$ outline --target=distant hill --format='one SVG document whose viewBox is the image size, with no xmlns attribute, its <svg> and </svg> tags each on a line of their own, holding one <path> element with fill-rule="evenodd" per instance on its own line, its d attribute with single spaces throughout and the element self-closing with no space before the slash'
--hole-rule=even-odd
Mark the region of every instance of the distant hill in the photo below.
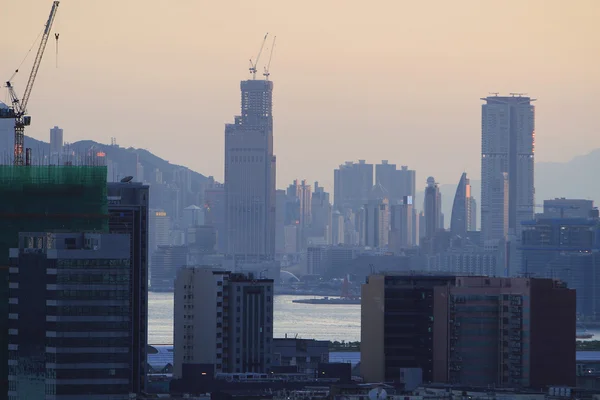
<svg viewBox="0 0 600 400">
<path fill-rule="evenodd" d="M 157 156 L 145 149 L 127 148 L 103 144 L 89 140 L 85 140 L 68 144 L 68 148 L 76 153 L 83 154 L 93 148 L 95 152 L 105 152 L 107 159 L 118 165 L 119 170 L 124 175 L 131 175 L 135 177 L 137 173 L 137 165 L 138 161 L 142 165 L 146 180 L 157 168 L 161 171 L 166 182 L 170 182 L 178 170 L 189 168 L 173 164 Z M 32 148 L 33 158 L 49 154 L 49 143 L 25 136 L 25 148 Z M 208 178 L 201 174 L 190 170 L 191 174 L 191 185 L 193 190 L 206 183 Z M 12 154 L 12 149 L 9 144 L 4 144 L 0 141 L 0 154 Z"/>
</svg>

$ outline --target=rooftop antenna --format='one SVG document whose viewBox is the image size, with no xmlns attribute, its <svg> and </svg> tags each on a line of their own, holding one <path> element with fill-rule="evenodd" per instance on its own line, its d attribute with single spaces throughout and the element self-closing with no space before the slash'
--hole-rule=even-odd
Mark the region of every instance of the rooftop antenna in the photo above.
<svg viewBox="0 0 600 400">
<path fill-rule="evenodd" d="M 257 69 L 256 67 L 258 63 L 265 44 L 266 40 L 268 36 L 268 32 L 267 32 L 264 37 L 263 41 L 258 54 L 254 63 L 253 63 L 251 58 L 250 60 L 250 66 L 249 70 L 252 76 L 252 79 L 255 80 L 256 78 Z"/>
<path fill-rule="evenodd" d="M 274 49 L 275 48 L 276 36 L 274 36 L 273 42 L 271 48 L 269 59 L 267 64 L 264 68 L 264 72 L 263 75 L 265 76 L 265 80 L 269 80 L 270 72 L 270 67 Z"/>
<path fill-rule="evenodd" d="M 489 96 L 490 95 L 497 97 L 499 94 L 499 92 L 489 92 Z"/>
<path fill-rule="evenodd" d="M 521 97 L 527 95 L 527 93 L 511 93 L 509 94 L 513 97 Z"/>
</svg>

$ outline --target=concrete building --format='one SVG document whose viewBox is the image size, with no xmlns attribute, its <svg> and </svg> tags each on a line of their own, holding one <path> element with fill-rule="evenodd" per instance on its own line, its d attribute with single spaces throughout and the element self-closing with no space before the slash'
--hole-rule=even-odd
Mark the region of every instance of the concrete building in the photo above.
<svg viewBox="0 0 600 400">
<path fill-rule="evenodd" d="M 310 227 L 310 237 L 323 237 L 326 244 L 328 245 L 332 244 L 332 236 L 333 232 L 332 223 L 332 206 L 329 193 L 325 191 L 323 187 L 319 186 L 318 182 L 315 182 L 311 200 L 311 211 L 312 219 Z"/>
<path fill-rule="evenodd" d="M 195 205 L 191 205 L 183 209 L 183 228 L 186 228 L 203 225 L 205 224 L 204 212 L 203 208 Z"/>
<path fill-rule="evenodd" d="M 278 189 L 276 192 L 276 204 L 275 229 L 276 233 L 275 242 L 275 248 L 276 254 L 285 254 L 285 237 L 284 228 L 286 224 L 286 218 L 287 196 L 286 191 L 282 189 Z"/>
<path fill-rule="evenodd" d="M 332 240 L 331 244 L 335 246 L 336 245 L 345 244 L 345 223 L 343 215 L 337 210 L 335 210 L 332 215 Z"/>
<path fill-rule="evenodd" d="M 8 393 L 9 399 L 32 399 L 49 398 L 58 399 L 87 398 L 93 392 L 93 399 L 128 399 L 135 384 L 132 380 L 132 355 L 137 338 L 132 337 L 131 323 L 135 323 L 131 307 L 132 290 L 129 236 L 120 234 L 70 233 L 38 233 L 20 233 L 18 247 L 10 249 L 9 298 L 9 376 Z M 145 371 L 141 370 L 142 375 L 134 378 L 145 380 Z"/>
<path fill-rule="evenodd" d="M 510 198 L 509 193 L 509 181 L 507 173 L 501 173 L 493 180 L 491 179 L 488 181 L 494 188 L 487 196 L 486 210 L 488 210 L 485 216 L 486 220 L 484 230 L 484 223 L 483 204 L 482 207 L 482 234 L 484 242 L 498 242 L 506 240 L 509 235 L 509 202 Z"/>
<path fill-rule="evenodd" d="M 425 222 L 424 231 L 424 237 L 431 240 L 439 230 L 443 229 L 441 207 L 441 194 L 438 185 L 433 177 L 429 177 L 427 180 L 427 185 L 425 190 L 424 209 Z"/>
<path fill-rule="evenodd" d="M 116 234 L 128 234 L 130 239 L 130 267 L 131 297 L 130 306 L 133 318 L 131 326 L 133 341 L 131 355 L 131 371 L 132 393 L 139 393 L 145 391 L 146 385 L 148 326 L 148 307 L 149 253 L 148 247 L 149 237 L 148 225 L 149 203 L 149 186 L 136 182 L 109 182 L 107 186 L 107 191 L 109 222 L 109 232 Z"/>
<path fill-rule="evenodd" d="M 468 231 L 477 231 L 477 202 L 475 198 L 471 196 L 470 201 L 470 212 L 469 216 L 470 218 L 468 222 Z"/>
<path fill-rule="evenodd" d="M 275 253 L 275 195 L 276 159 L 273 153 L 273 123 L 272 104 L 273 82 L 266 80 L 250 80 L 241 82 L 241 115 L 235 117 L 234 123 L 225 125 L 225 205 L 227 248 L 227 253 L 238 259 L 251 260 L 272 260 Z"/>
<path fill-rule="evenodd" d="M 214 366 L 214 373 L 264 373 L 268 371 L 273 362 L 273 279 L 257 279 L 253 276 L 233 273 L 227 271 L 208 268 L 183 268 L 178 271 L 175 287 L 174 314 L 174 357 L 173 374 L 175 378 L 181 378 L 185 364 L 210 364 Z"/>
<path fill-rule="evenodd" d="M 296 204 L 298 208 L 298 217 L 297 221 L 298 233 L 298 238 L 297 248 L 301 251 L 307 246 L 307 240 L 311 233 L 310 229 L 312 221 L 312 201 L 311 186 L 307 184 L 305 180 L 300 181 L 295 180 L 292 184 L 288 186 L 287 193 L 288 198 Z"/>
<path fill-rule="evenodd" d="M 576 369 L 575 346 L 576 313 L 575 308 L 575 291 L 567 288 L 563 282 L 549 279 L 472 277 L 458 277 L 454 285 L 436 288 L 434 295 L 434 352 L 434 381 L 486 387 L 527 387 L 544 390 L 549 386 L 574 386 Z"/>
<path fill-rule="evenodd" d="M 381 184 L 377 184 L 372 188 L 369 201 L 365 206 L 365 240 L 364 245 L 375 248 L 382 248 L 387 247 L 389 242 L 390 216 L 388 194 Z"/>
<path fill-rule="evenodd" d="M 536 277 L 560 279 L 568 284 L 569 288 L 575 289 L 577 298 L 577 312 L 581 315 L 596 319 L 600 318 L 600 297 L 597 293 L 600 282 L 600 222 L 598 218 L 547 218 L 543 217 L 533 221 L 523 222 L 522 241 L 520 249 L 522 260 L 523 272 Z"/>
<path fill-rule="evenodd" d="M 204 194 L 205 201 L 204 206 L 205 224 L 215 227 L 217 234 L 217 251 L 220 253 L 226 253 L 227 249 L 227 233 L 225 217 L 225 189 L 223 184 L 215 184 L 210 187 L 206 188 Z"/>
<path fill-rule="evenodd" d="M 189 250 L 187 245 L 174 246 L 167 245 L 165 246 L 158 246 L 157 250 L 153 253 L 152 258 L 153 262 L 150 268 L 150 287 L 153 292 L 172 292 L 174 289 L 174 282 L 178 270 L 188 265 Z"/>
<path fill-rule="evenodd" d="M 63 142 L 63 130 L 57 126 L 53 127 L 55 128 L 50 129 L 50 156 L 56 156 L 62 154 Z"/>
<path fill-rule="evenodd" d="M 589 218 L 594 208 L 594 204 L 593 200 L 579 199 L 555 198 L 556 199 L 544 200 L 543 205 L 544 218 Z"/>
<path fill-rule="evenodd" d="M 389 242 L 390 249 L 396 253 L 400 253 L 404 249 L 414 246 L 413 238 L 414 236 L 412 231 L 414 224 L 413 218 L 414 216 L 414 211 L 413 198 L 410 196 L 404 196 L 402 203 L 403 204 L 391 205 L 391 219 L 390 238 Z"/>
<path fill-rule="evenodd" d="M 369 194 L 373 186 L 373 164 L 367 164 L 365 160 L 359 160 L 359 163 L 347 162 L 339 166 L 339 168 L 334 170 L 334 208 L 342 212 L 344 209 L 349 208 L 356 211 L 365 205 L 369 198 Z"/>
<path fill-rule="evenodd" d="M 164 210 L 150 210 L 149 215 L 149 237 L 148 242 L 149 254 L 153 254 L 157 250 L 158 246 L 166 246 L 171 244 L 170 234 L 171 228 L 171 222 L 170 218 Z"/>
<path fill-rule="evenodd" d="M 471 188 L 469 180 L 466 173 L 463 173 L 459 181 L 454 199 L 451 217 L 450 230 L 453 236 L 466 237 L 468 231 L 472 222 L 471 211 Z"/>
<path fill-rule="evenodd" d="M 411 196 L 414 198 L 416 189 L 415 170 L 409 170 L 407 166 L 401 166 L 401 169 L 397 169 L 395 164 L 391 164 L 386 160 L 382 160 L 381 164 L 376 165 L 376 182 L 382 185 L 388 192 L 390 205 L 401 204 L 402 200 L 405 196 Z"/>
<path fill-rule="evenodd" d="M 349 246 L 316 246 L 307 248 L 307 272 L 311 275 L 326 275 L 332 272 L 332 271 L 342 269 L 348 265 L 348 263 L 357 257 L 363 249 L 359 247 Z"/>
<path fill-rule="evenodd" d="M 508 182 L 508 228 L 511 234 L 520 237 L 521 221 L 531 220 L 534 215 L 534 156 L 535 134 L 535 108 L 532 103 L 535 100 L 517 93 L 510 96 L 491 96 L 481 99 L 486 102 L 482 106 L 482 147 L 481 182 L 482 186 L 481 201 L 481 227 L 485 240 L 498 240 L 503 238 L 502 233 L 496 222 L 499 218 L 494 215 L 500 211 L 494 207 L 495 193 L 504 191 L 504 182 L 498 178 L 505 172 Z"/>
<path fill-rule="evenodd" d="M 491 387 L 527 387 L 542 389 L 552 385 L 573 386 L 575 382 L 575 292 L 562 282 L 548 279 L 470 277 L 407 274 L 403 275 L 371 275 L 362 288 L 361 321 L 361 373 L 367 382 L 400 381 L 402 374 L 413 373 L 415 369 L 422 371 L 423 383 L 432 382 Z"/>
<path fill-rule="evenodd" d="M 273 366 L 296 366 L 299 373 L 315 376 L 320 363 L 329 363 L 329 341 L 323 340 L 288 338 L 284 338 L 277 338 L 273 339 Z"/>
</svg>

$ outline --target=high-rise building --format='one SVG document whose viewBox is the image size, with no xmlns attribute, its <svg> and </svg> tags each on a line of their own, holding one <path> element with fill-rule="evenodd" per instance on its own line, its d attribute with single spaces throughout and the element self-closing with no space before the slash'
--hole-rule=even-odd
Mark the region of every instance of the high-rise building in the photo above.
<svg viewBox="0 0 600 400">
<path fill-rule="evenodd" d="M 178 271 L 175 287 L 174 310 L 174 357 L 173 374 L 176 378 L 181 376 L 185 364 L 212 364 L 216 373 L 237 373 L 254 372 L 267 373 L 272 363 L 273 321 L 273 279 L 259 279 L 253 276 L 208 268 L 183 268 Z"/>
<path fill-rule="evenodd" d="M 591 213 L 594 208 L 594 204 L 593 200 L 579 199 L 555 198 L 556 199 L 544 200 L 543 205 L 544 218 L 587 218 L 591 216 Z"/>
<path fill-rule="evenodd" d="M 390 214 L 388 194 L 381 184 L 377 184 L 372 189 L 370 195 L 370 199 L 365 206 L 365 246 L 376 248 L 383 248 L 389 245 Z"/>
<path fill-rule="evenodd" d="M 542 389 L 548 386 L 573 386 L 575 382 L 575 327 L 576 323 L 575 290 L 567 289 L 564 283 L 550 279 L 524 278 L 459 277 L 450 276 L 406 274 L 402 275 L 371 275 L 362 287 L 361 308 L 361 372 L 366 382 L 400 381 L 401 376 L 419 371 L 423 381 L 487 387 L 527 387 Z"/>
<path fill-rule="evenodd" d="M 373 185 L 373 164 L 367 164 L 365 160 L 359 160 L 359 163 L 347 162 L 339 166 L 339 168 L 334 170 L 334 207 L 342 212 L 342 210 L 349 208 L 356 211 L 365 205 L 369 199 L 369 195 Z"/>
<path fill-rule="evenodd" d="M 534 165 L 535 121 L 533 99 L 517 94 L 509 96 L 491 96 L 482 99 L 487 103 L 482 105 L 482 125 L 481 178 L 482 189 L 481 196 L 481 228 L 485 240 L 498 240 L 503 239 L 502 232 L 494 221 L 501 219 L 493 215 L 500 211 L 493 208 L 493 200 L 496 192 L 503 191 L 503 182 L 499 177 L 506 172 L 508 183 L 508 228 L 511 235 L 520 236 L 521 222 L 531 220 L 534 215 Z"/>
<path fill-rule="evenodd" d="M 433 177 L 429 177 L 427 180 L 427 186 L 425 190 L 424 206 L 425 224 L 424 232 L 427 239 L 432 239 L 439 230 L 444 228 L 441 224 L 442 220 L 441 209 L 441 193 L 438 186 Z"/>
<path fill-rule="evenodd" d="M 0 118 L 0 148 L 8 150 L 4 153 L 0 153 L 0 163 L 6 165 L 12 164 L 14 155 L 13 151 L 14 145 L 14 119 Z M 5 112 L 10 108 L 0 100 L 0 113 Z M 0 392 L 0 399 L 2 398 L 2 394 Z"/>
<path fill-rule="evenodd" d="M 471 221 L 471 188 L 469 180 L 466 173 L 463 173 L 459 181 L 454 199 L 451 217 L 450 230 L 453 236 L 466 237 Z"/>
<path fill-rule="evenodd" d="M 149 266 L 148 235 L 149 186 L 138 182 L 111 182 L 107 185 L 109 221 L 109 233 L 129 235 L 130 263 L 130 272 L 129 281 L 131 286 L 130 307 L 132 318 L 130 327 L 132 341 L 130 377 L 131 386 L 130 393 L 142 393 L 146 387 L 148 328 L 148 292 Z"/>
<path fill-rule="evenodd" d="M 188 246 L 184 245 L 166 246 L 158 246 L 157 250 L 153 253 L 152 258 L 153 262 L 150 268 L 150 286 L 152 291 L 159 292 L 172 292 L 174 289 L 174 282 L 178 270 L 188 265 L 189 251 Z"/>
<path fill-rule="evenodd" d="M 495 187 L 492 192 L 488 193 L 486 209 L 488 210 L 485 229 L 483 223 L 483 204 L 482 207 L 482 234 L 484 242 L 500 242 L 507 239 L 509 231 L 509 179 L 507 173 L 502 173 L 494 179 L 488 182 Z"/>
<path fill-rule="evenodd" d="M 153 254 L 159 246 L 165 246 L 171 244 L 170 238 L 171 222 L 169 217 L 164 210 L 152 209 L 149 213 L 149 237 L 148 242 L 149 254 Z"/>
<path fill-rule="evenodd" d="M 576 325 L 575 290 L 567 288 L 563 282 L 549 279 L 472 277 L 458 277 L 453 285 L 438 287 L 434 290 L 434 335 L 433 358 L 436 362 L 433 381 L 485 387 L 527 387 L 544 390 L 549 386 L 575 386 L 575 337 Z M 547 335 L 547 331 L 553 331 L 552 335 Z"/>
<path fill-rule="evenodd" d="M 300 181 L 294 179 L 293 183 L 288 186 L 287 193 L 288 198 L 292 201 L 294 201 L 298 208 L 298 241 L 297 246 L 301 251 L 306 246 L 306 242 L 309 236 L 309 230 L 312 220 L 312 208 L 311 210 L 312 203 L 311 186 L 306 184 L 305 180 Z"/>
<path fill-rule="evenodd" d="M 570 288 L 576 289 L 577 303 L 577 312 L 586 317 L 597 318 L 600 313 L 600 296 L 596 291 L 600 284 L 600 220 L 596 218 L 548 218 L 544 216 L 535 220 L 523 222 L 522 239 L 520 248 L 524 273 L 537 277 L 555 278 L 560 279 L 567 283 Z"/>
<path fill-rule="evenodd" d="M 50 129 L 50 155 L 60 155 L 62 151 L 63 143 L 63 130 L 57 126 L 53 127 L 55 128 Z"/>
<path fill-rule="evenodd" d="M 397 253 L 401 252 L 402 250 L 413 246 L 413 219 L 414 215 L 413 200 L 411 196 L 404 196 L 402 204 L 391 205 L 391 221 L 389 246 L 391 250 Z"/>
<path fill-rule="evenodd" d="M 405 196 L 410 196 L 414 198 L 416 187 L 415 176 L 416 174 L 414 170 L 408 170 L 408 166 L 401 166 L 401 169 L 396 169 L 396 164 L 391 164 L 386 160 L 382 160 L 381 164 L 376 165 L 376 182 L 382 185 L 389 192 L 389 201 L 391 206 L 397 204 L 402 204 L 402 201 Z"/>
<path fill-rule="evenodd" d="M 8 279 L 9 249 L 18 247 L 18 232 L 51 231 L 55 230 L 108 232 L 106 183 L 107 175 L 106 167 L 84 166 L 38 166 L 16 167 L 4 164 L 0 169 L 0 220 L 3 228 L 0 234 L 0 343 L 8 343 L 7 329 L 8 317 Z M 8 346 L 0 346 L 0 387 L 7 388 Z M 5 400 L 8 392 L 0 391 L 0 399 Z"/>
<path fill-rule="evenodd" d="M 284 231 L 286 223 L 286 218 L 287 196 L 286 191 L 282 189 L 278 189 L 276 192 L 276 215 L 275 219 L 276 221 L 275 225 L 276 225 L 275 249 L 277 254 L 284 254 L 285 250 L 285 240 Z"/>
<path fill-rule="evenodd" d="M 474 232 L 472 231 L 477 231 L 477 202 L 475 198 L 471 197 L 469 201 L 470 203 L 470 209 L 468 225 L 468 230 Z"/>
<path fill-rule="evenodd" d="M 345 244 L 345 229 L 344 218 L 342 214 L 336 209 L 332 214 L 332 243 L 330 243 L 334 245 Z"/>
<path fill-rule="evenodd" d="M 227 233 L 225 217 L 225 189 L 223 184 L 215 184 L 205 189 L 204 195 L 205 201 L 204 205 L 205 213 L 205 224 L 215 227 L 217 234 L 217 251 L 220 253 L 226 253 L 227 249 Z"/>
<path fill-rule="evenodd" d="M 276 159 L 273 153 L 273 126 L 272 103 L 273 82 L 265 80 L 250 80 L 241 82 L 241 115 L 235 117 L 234 123 L 225 125 L 225 212 L 226 218 L 227 252 L 237 259 L 245 259 L 268 260 L 273 259 L 275 252 L 275 195 Z"/>
<path fill-rule="evenodd" d="M 10 399 L 79 398 L 110 399 L 128 399 L 136 380 L 145 379 L 145 371 L 138 371 L 142 376 L 132 377 L 131 366 L 134 339 L 130 327 L 135 322 L 130 305 L 132 294 L 129 236 L 120 234 L 73 233 L 37 233 L 20 233 L 17 247 L 10 249 L 9 323 L 8 327 L 9 371 L 8 395 Z"/>
<path fill-rule="evenodd" d="M 314 184 L 314 192 L 312 193 L 311 208 L 312 220 L 310 230 L 310 236 L 315 237 L 324 237 L 326 244 L 332 244 L 332 206 L 330 202 L 330 196 L 328 192 L 325 192 L 324 188 L 316 182 Z"/>
</svg>

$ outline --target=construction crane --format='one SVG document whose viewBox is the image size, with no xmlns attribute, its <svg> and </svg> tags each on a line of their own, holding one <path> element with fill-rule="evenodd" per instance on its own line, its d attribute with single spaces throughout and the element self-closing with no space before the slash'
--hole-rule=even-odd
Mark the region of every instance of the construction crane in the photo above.
<svg viewBox="0 0 600 400">
<path fill-rule="evenodd" d="M 258 54 L 254 63 L 251 58 L 250 61 L 250 66 L 249 70 L 252 76 L 252 80 L 256 80 L 257 66 L 266 41 L 268 36 L 268 32 L 267 32 L 264 37 L 263 41 Z"/>
<path fill-rule="evenodd" d="M 566 210 L 572 210 L 579 209 L 579 207 L 578 206 L 568 205 L 545 205 L 535 204 L 534 206 L 535 208 L 550 209 L 556 209 L 560 210 L 560 219 L 564 218 L 565 209 Z"/>
<path fill-rule="evenodd" d="M 265 80 L 269 80 L 270 72 L 270 67 L 274 49 L 275 48 L 276 36 L 274 36 L 273 41 L 271 48 L 269 59 L 267 64 L 264 68 L 264 71 L 263 76 L 265 76 Z"/>
<path fill-rule="evenodd" d="M 9 118 L 15 120 L 14 137 L 14 165 L 19 166 L 24 165 L 24 159 L 23 155 L 24 145 L 24 132 L 25 126 L 29 126 L 31 122 L 31 117 L 26 115 L 28 102 L 42 59 L 59 4 L 59 1 L 54 1 L 52 7 L 50 14 L 44 29 L 39 47 L 33 65 L 25 91 L 20 101 L 11 82 L 18 70 L 13 75 L 10 80 L 6 82 L 12 104 L 8 110 L 0 110 L 0 118 L 6 119 Z"/>
</svg>

